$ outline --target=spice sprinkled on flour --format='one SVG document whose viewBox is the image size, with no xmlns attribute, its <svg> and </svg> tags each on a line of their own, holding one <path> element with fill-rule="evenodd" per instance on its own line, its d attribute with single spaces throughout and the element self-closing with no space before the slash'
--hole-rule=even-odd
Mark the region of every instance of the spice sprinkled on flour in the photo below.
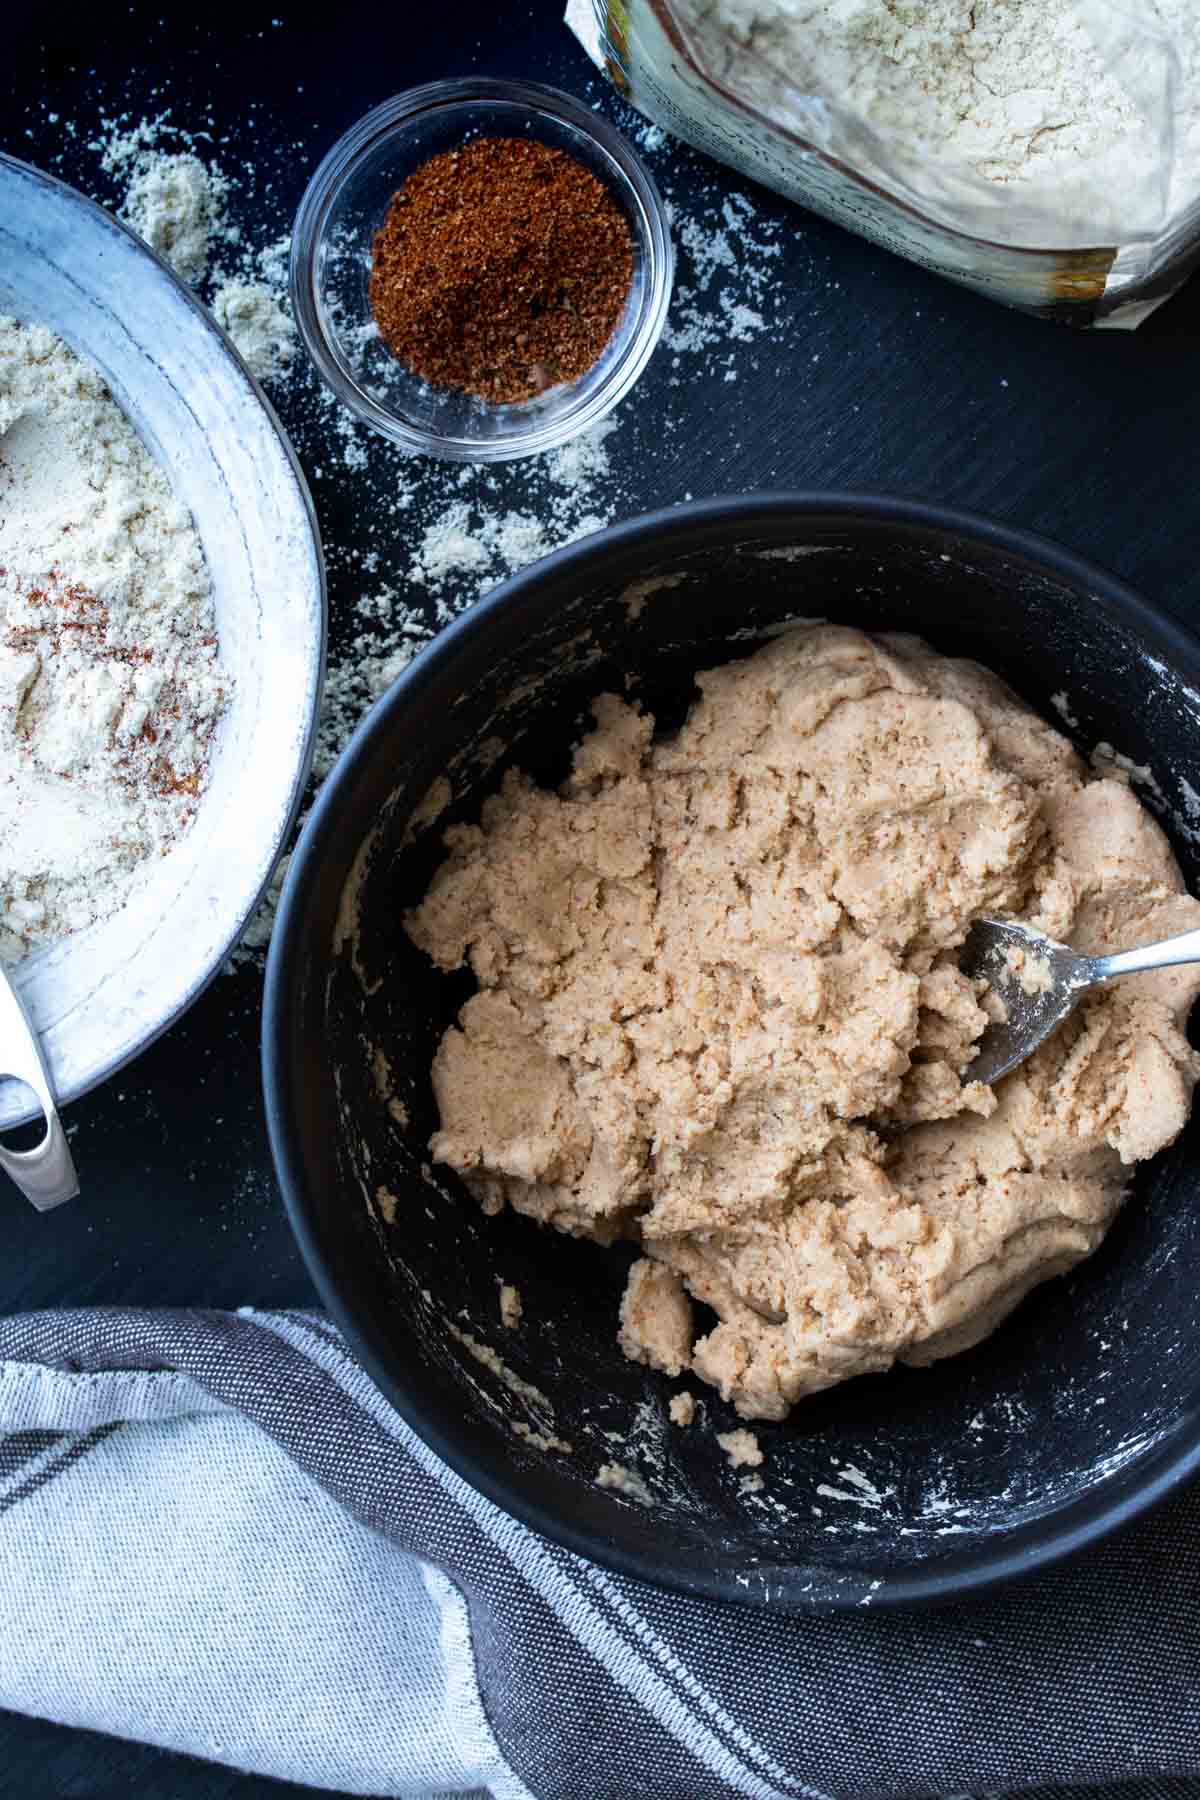
<svg viewBox="0 0 1200 1800">
<path fill-rule="evenodd" d="M 409 369 L 433 385 L 457 388 L 497 403 L 522 402 L 561 382 L 579 379 L 598 359 L 619 320 L 631 284 L 632 252 L 627 220 L 600 180 L 565 152 L 534 140 L 485 138 L 433 158 L 416 170 L 394 196 L 374 246 L 369 299 L 385 344 Z"/>
<path fill-rule="evenodd" d="M 209 576 L 195 527 L 97 373 L 46 328 L 0 317 L 0 960 L 7 962 L 107 916 L 122 904 L 138 868 L 169 847 L 190 822 L 207 773 L 208 745 L 226 699 L 228 679 L 219 665 Z"/>
</svg>

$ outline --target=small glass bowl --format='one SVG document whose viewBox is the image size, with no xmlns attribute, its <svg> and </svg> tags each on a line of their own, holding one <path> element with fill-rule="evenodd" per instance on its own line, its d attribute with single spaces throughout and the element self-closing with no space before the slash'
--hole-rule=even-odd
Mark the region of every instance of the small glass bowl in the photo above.
<svg viewBox="0 0 1200 1800">
<path fill-rule="evenodd" d="M 291 291 L 296 318 L 308 353 L 335 394 L 359 419 L 412 451 L 464 462 L 495 462 L 554 448 L 598 421 L 629 391 L 649 360 L 664 325 L 672 286 L 674 255 L 665 206 L 648 171 L 615 128 L 568 96 L 549 87 L 516 81 L 464 79 L 416 87 L 376 107 L 336 143 L 311 179 L 297 212 L 291 251 Z M 622 316 L 597 362 L 582 376 L 518 404 L 495 404 L 454 389 L 433 387 L 408 370 L 386 347 L 374 323 L 368 291 L 373 240 L 393 195 L 413 171 L 436 154 L 486 136 L 530 137 L 568 152 L 602 181 L 628 220 L 633 251 L 632 281 Z"/>
</svg>

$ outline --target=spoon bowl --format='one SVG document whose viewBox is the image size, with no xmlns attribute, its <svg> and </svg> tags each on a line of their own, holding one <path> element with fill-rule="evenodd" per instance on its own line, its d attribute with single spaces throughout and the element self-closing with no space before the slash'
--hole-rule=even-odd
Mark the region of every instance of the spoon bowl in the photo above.
<svg viewBox="0 0 1200 1800">
<path fill-rule="evenodd" d="M 1025 1061 L 1071 1013 L 1088 989 L 1126 975 L 1200 960 L 1200 930 L 1154 944 L 1099 957 L 1083 955 L 1018 921 L 987 918 L 977 921 L 965 941 L 959 969 L 970 978 L 986 980 L 991 994 L 1001 1002 L 1005 1016 L 993 1020 L 982 1036 L 976 1057 L 965 1072 L 970 1078 L 990 1086 Z"/>
<path fill-rule="evenodd" d="M 965 1073 L 968 1078 L 991 1086 L 1024 1061 L 1069 1016 L 1094 978 L 1090 972 L 1091 960 L 1018 921 L 988 918 L 977 921 L 965 941 L 959 967 L 969 978 L 987 980 L 990 995 L 1002 1002 L 1005 1017 L 992 1020 L 981 1038 L 976 1056 Z"/>
</svg>

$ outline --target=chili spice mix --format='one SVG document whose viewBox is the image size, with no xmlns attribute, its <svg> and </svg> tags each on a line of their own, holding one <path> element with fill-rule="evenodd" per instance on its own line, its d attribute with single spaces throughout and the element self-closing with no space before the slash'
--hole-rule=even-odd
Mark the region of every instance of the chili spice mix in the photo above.
<svg viewBox="0 0 1200 1800">
<path fill-rule="evenodd" d="M 456 388 L 498 404 L 526 401 L 551 386 L 577 379 L 596 363 L 620 319 L 632 281 L 633 253 L 628 221 L 602 181 L 565 151 L 534 139 L 480 138 L 434 157 L 415 170 L 393 196 L 374 243 L 369 289 L 372 310 L 384 343 L 411 371 L 432 385 Z"/>
</svg>

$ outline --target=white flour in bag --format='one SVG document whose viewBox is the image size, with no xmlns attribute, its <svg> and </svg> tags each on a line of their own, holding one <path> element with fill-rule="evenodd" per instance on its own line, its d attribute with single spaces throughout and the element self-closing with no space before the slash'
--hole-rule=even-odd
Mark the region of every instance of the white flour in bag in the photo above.
<svg viewBox="0 0 1200 1800">
<path fill-rule="evenodd" d="M 206 777 L 208 746 L 230 684 L 219 662 L 208 571 L 193 523 L 95 370 L 45 327 L 0 319 L 0 960 L 7 962 L 106 916 L 122 905 L 139 868 L 171 844 L 189 824 Z"/>
<path fill-rule="evenodd" d="M 1153 0 L 1113 13 L 1063 0 L 925 0 L 920 6 L 895 0 L 679 0 L 679 13 L 697 32 L 734 89 L 761 86 L 764 67 L 792 81 L 800 92 L 819 94 L 873 125 L 887 140 L 944 161 L 969 166 L 991 183 L 1049 187 L 1069 179 L 1075 195 L 1087 195 L 1086 172 L 1094 164 L 1098 185 L 1112 181 L 1112 151 L 1120 148 L 1129 175 L 1147 172 L 1162 150 L 1161 121 L 1146 116 L 1149 97 L 1165 91 L 1165 41 L 1176 50 L 1175 156 L 1168 211 L 1175 215 L 1200 195 L 1200 13 L 1191 0 Z M 1105 57 L 1089 24 L 1108 17 L 1133 19 L 1152 35 L 1133 40 L 1122 58 Z"/>
</svg>

